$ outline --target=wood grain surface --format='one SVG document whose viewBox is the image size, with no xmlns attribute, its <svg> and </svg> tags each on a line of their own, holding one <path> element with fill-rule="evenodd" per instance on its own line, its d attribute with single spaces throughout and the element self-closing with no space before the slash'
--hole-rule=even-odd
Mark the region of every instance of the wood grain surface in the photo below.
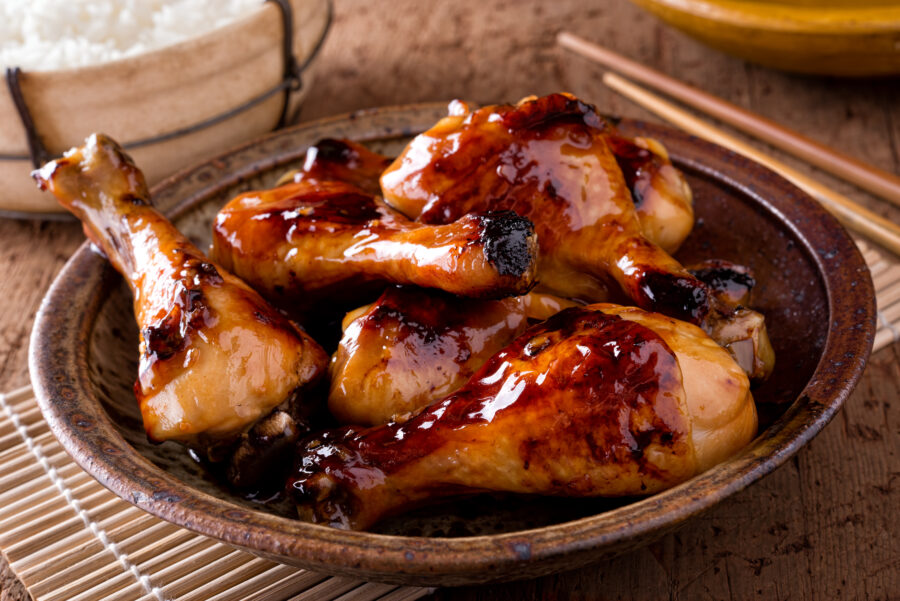
<svg viewBox="0 0 900 601">
<path fill-rule="evenodd" d="M 561 0 L 553 2 L 482 0 L 430 3 L 413 0 L 337 0 L 333 31 L 325 46 L 313 89 L 299 119 L 304 120 L 367 107 L 463 97 L 478 102 L 513 101 L 525 95 L 568 90 L 598 105 L 605 111 L 654 121 L 653 117 L 603 88 L 600 68 L 554 46 L 554 35 L 565 28 L 786 125 L 886 170 L 900 173 L 900 79 L 846 80 L 789 75 L 753 66 L 706 48 L 657 22 L 624 0 Z M 439 600 L 603 599 L 607 600 L 692 599 L 900 600 L 900 344 L 874 354 L 861 383 L 839 416 L 807 447 L 775 473 L 649 547 L 610 562 L 543 579 L 500 586 L 442 590 L 434 595 Z M 78 224 L 0 220 L 0 389 L 8 390 L 27 383 L 27 344 L 33 317 L 48 284 L 83 238 Z M 779 152 L 770 153 L 896 221 L 900 212 Z M 0 574 L 0 599 L 20 601 L 26 594 L 5 569 Z"/>
</svg>

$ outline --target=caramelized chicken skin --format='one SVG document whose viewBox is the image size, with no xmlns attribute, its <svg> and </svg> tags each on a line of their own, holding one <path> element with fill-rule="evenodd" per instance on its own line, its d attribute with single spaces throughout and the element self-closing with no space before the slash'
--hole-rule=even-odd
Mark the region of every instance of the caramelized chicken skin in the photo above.
<svg viewBox="0 0 900 601">
<path fill-rule="evenodd" d="M 570 308 L 529 329 L 489 360 L 462 388 L 403 423 L 394 422 L 369 429 L 345 428 L 316 435 L 303 442 L 288 488 L 303 519 L 343 528 L 366 529 L 387 515 L 450 496 L 485 491 L 502 491 L 564 496 L 613 496 L 651 494 L 686 480 L 747 443 L 756 431 L 756 415 L 746 376 L 722 348 L 696 326 L 637 309 L 605 305 Z"/>
<path fill-rule="evenodd" d="M 687 266 L 688 270 L 696 277 L 709 286 L 712 293 L 724 304 L 735 306 L 748 306 L 751 302 L 751 294 L 756 284 L 756 280 L 749 268 L 732 262 L 719 259 L 709 259 Z"/>
<path fill-rule="evenodd" d="M 707 289 L 670 256 L 643 236 L 629 190 L 606 138 L 607 124 L 593 108 L 568 95 L 557 94 L 537 99 L 527 99 L 518 104 L 490 106 L 472 112 L 462 103 L 451 104 L 451 114 L 410 142 L 405 151 L 380 179 L 387 203 L 423 223 L 448 223 L 472 211 L 511 210 L 534 221 L 540 244 L 539 278 L 542 291 L 588 301 L 607 300 L 610 289 L 620 289 L 639 306 L 698 323 L 709 313 Z"/>
<path fill-rule="evenodd" d="M 693 200 L 691 190 L 681 172 L 672 165 L 665 147 L 655 139 L 638 137 L 631 139 L 610 128 L 606 139 L 629 188 L 644 237 L 670 254 L 678 249 L 690 233 L 694 223 Z"/>
<path fill-rule="evenodd" d="M 324 373 L 327 357 L 319 345 L 262 299 L 255 291 L 208 259 L 152 206 L 143 175 L 119 146 L 105 135 L 92 135 L 81 148 L 72 149 L 63 158 L 53 161 L 34 173 L 35 179 L 83 222 L 86 233 L 124 277 L 134 295 L 134 312 L 140 331 L 140 366 L 135 391 L 149 438 L 154 441 L 176 440 L 205 449 L 230 443 L 278 406 L 286 406 Z"/>
<path fill-rule="evenodd" d="M 675 252 L 693 228 L 693 202 L 690 188 L 681 173 L 672 165 L 665 147 L 659 142 L 649 138 L 630 138 L 621 134 L 608 123 L 607 140 L 630 190 L 644 236 L 670 253 Z M 286 173 L 279 181 L 278 185 L 294 181 L 341 181 L 353 184 L 371 194 L 380 194 L 380 176 L 394 162 L 392 158 L 376 153 L 356 142 L 342 139 L 323 139 L 308 149 L 302 168 Z"/>
<path fill-rule="evenodd" d="M 691 422 L 691 439 L 696 453 L 699 473 L 726 459 L 748 443 L 756 433 L 757 425 L 756 409 L 749 387 L 748 376 L 738 363 L 701 329 L 668 317 L 636 308 L 607 304 L 599 304 L 594 307 L 609 315 L 614 315 L 645 326 L 660 336 L 676 356 L 681 374 Z"/>
<path fill-rule="evenodd" d="M 246 193 L 229 202 L 219 214 L 214 229 L 213 257 L 282 307 L 301 313 L 324 300 L 333 303 L 349 292 L 356 296 L 364 289 L 395 283 L 437 288 L 463 296 L 496 298 L 525 292 L 532 286 L 536 269 L 537 242 L 531 222 L 508 211 L 467 214 L 446 225 L 431 226 L 412 222 L 385 205 L 380 198 L 341 181 L 300 181 L 264 191 Z"/>
<path fill-rule="evenodd" d="M 410 287 L 391 287 L 374 303 L 348 313 L 343 322 L 343 336 L 330 364 L 331 383 L 328 404 L 330 411 L 342 423 L 364 425 L 382 424 L 423 408 L 457 390 L 492 356 L 525 330 L 532 320 L 543 320 L 576 303 L 553 296 L 534 293 L 497 300 L 465 299 L 437 291 Z"/>
</svg>

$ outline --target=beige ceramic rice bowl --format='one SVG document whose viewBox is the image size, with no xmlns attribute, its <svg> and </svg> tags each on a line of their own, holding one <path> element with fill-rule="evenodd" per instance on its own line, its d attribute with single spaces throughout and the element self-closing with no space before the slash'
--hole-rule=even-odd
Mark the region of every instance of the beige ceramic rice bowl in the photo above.
<svg viewBox="0 0 900 601">
<path fill-rule="evenodd" d="M 273 2 L 261 3 L 261 7 L 247 16 L 197 38 L 128 58 L 99 65 L 52 71 L 23 71 L 20 76 L 20 89 L 42 143 L 51 155 L 57 156 L 93 132 L 102 131 L 126 144 L 171 133 L 220 116 L 276 87 L 284 78 L 282 11 Z M 281 115 L 286 94 L 279 92 L 236 115 L 179 137 L 128 149 L 152 185 L 181 168 L 275 128 Z M 29 175 L 32 168 L 26 132 L 7 85 L 0 86 L 0 155 L 19 155 L 24 158 L 0 160 L 0 212 L 48 215 L 61 211 L 52 198 L 39 192 Z M 300 65 L 311 56 L 328 27 L 329 7 L 327 0 L 289 0 L 293 10 L 294 54 Z M 291 95 L 290 115 L 309 86 L 309 72 L 305 70 L 302 90 Z"/>
</svg>

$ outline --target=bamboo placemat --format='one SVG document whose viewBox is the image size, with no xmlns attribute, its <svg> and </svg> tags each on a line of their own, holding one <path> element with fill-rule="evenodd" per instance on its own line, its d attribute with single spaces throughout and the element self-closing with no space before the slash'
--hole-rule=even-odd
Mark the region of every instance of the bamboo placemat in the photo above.
<svg viewBox="0 0 900 601">
<path fill-rule="evenodd" d="M 0 396 L 0 528 L 0 545 L 11 567 L 35 601 L 170 601 L 411 601 L 429 594 L 432 589 L 401 587 L 325 575 L 274 563 L 155 518 L 109 492 L 76 464 L 61 447 L 43 420 L 30 386 Z"/>
<path fill-rule="evenodd" d="M 427 595 L 432 589 L 402 587 L 327 576 L 274 563 L 152 517 L 109 492 L 73 462 L 48 430 L 29 386 L 0 396 L 0 544 L 13 570 L 36 601 L 135 601 L 239 601 L 411 601 Z M 879 320 L 874 346 L 876 351 L 900 339 L 900 264 L 862 242 L 856 241 L 871 270 L 876 292 Z"/>
<path fill-rule="evenodd" d="M 891 258 L 886 257 L 876 250 L 870 247 L 863 241 L 857 239 L 856 243 L 863 255 L 869 267 L 873 280 L 876 295 L 877 313 L 878 323 L 873 348 L 874 352 L 900 339 L 900 264 Z"/>
</svg>

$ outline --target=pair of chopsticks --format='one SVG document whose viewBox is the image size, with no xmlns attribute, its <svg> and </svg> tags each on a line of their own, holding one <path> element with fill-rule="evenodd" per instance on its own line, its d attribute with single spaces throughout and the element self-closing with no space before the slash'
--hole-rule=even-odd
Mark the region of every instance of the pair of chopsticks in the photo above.
<svg viewBox="0 0 900 601">
<path fill-rule="evenodd" d="M 560 45 L 592 60 L 661 91 L 716 118 L 862 188 L 900 207 L 900 177 L 875 168 L 803 136 L 755 114 L 567 32 L 561 32 L 556 39 Z M 688 132 L 723 146 L 759 162 L 780 174 L 816 199 L 848 228 L 866 236 L 900 256 L 900 226 L 873 212 L 783 163 L 761 152 L 739 139 L 711 125 L 615 73 L 605 73 L 602 80 L 605 84 L 639 105 Z"/>
</svg>

